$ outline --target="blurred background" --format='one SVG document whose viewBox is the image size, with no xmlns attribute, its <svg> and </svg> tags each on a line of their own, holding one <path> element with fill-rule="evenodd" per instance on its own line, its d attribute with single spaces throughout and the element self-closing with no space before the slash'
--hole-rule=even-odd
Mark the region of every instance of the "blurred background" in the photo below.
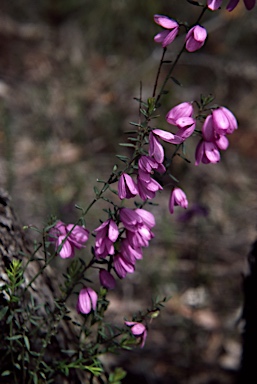
<svg viewBox="0 0 257 384">
<path fill-rule="evenodd" d="M 150 306 L 152 297 L 171 297 L 158 318 L 152 322 L 145 347 L 116 356 L 107 356 L 104 361 L 111 366 L 120 365 L 129 371 L 124 383 L 175 384 L 231 384 L 235 382 L 240 361 L 240 319 L 242 303 L 242 275 L 245 271 L 246 257 L 256 236 L 257 80 L 257 8 L 248 13 L 242 4 L 231 13 L 224 11 L 206 12 L 202 22 L 209 32 L 207 44 L 199 52 L 183 55 L 174 73 L 182 87 L 170 81 L 168 95 L 164 98 L 160 112 L 163 116 L 175 105 L 184 101 L 199 100 L 200 94 L 214 94 L 216 103 L 227 107 L 238 117 L 239 129 L 229 137 L 230 146 L 219 164 L 194 166 L 194 152 L 198 140 L 191 138 L 187 146 L 187 156 L 191 163 L 175 158 L 172 171 L 189 198 L 189 216 L 178 208 L 172 217 L 168 211 L 169 187 L 156 200 L 160 205 L 152 209 L 157 221 L 154 238 L 150 248 L 145 250 L 144 260 L 138 262 L 136 273 L 119 282 L 116 291 L 112 293 L 109 314 L 113 322 L 121 323 L 124 316 L 129 317 L 133 312 Z M 117 145 L 126 139 L 125 132 L 131 128 L 129 121 L 138 121 L 138 103 L 132 98 L 139 97 L 140 82 L 142 81 L 144 98 L 151 96 L 162 49 L 152 39 L 161 29 L 152 21 L 155 13 L 164 14 L 181 21 L 195 22 L 201 10 L 185 1 L 147 0 L 38 0 L 0 1 L 0 184 L 11 194 L 16 212 L 22 224 L 42 227 L 52 214 L 66 222 L 72 222 L 80 216 L 75 204 L 86 207 L 93 198 L 93 189 L 97 178 L 104 179 L 108 177 L 115 163 L 119 164 L 115 154 L 126 154 L 126 149 Z M 93 230 L 105 216 L 99 204 L 86 219 L 88 229 Z M 182 34 L 168 49 L 167 59 L 173 59 L 183 43 Z M 159 128 L 170 130 L 163 117 L 158 120 Z"/>
</svg>

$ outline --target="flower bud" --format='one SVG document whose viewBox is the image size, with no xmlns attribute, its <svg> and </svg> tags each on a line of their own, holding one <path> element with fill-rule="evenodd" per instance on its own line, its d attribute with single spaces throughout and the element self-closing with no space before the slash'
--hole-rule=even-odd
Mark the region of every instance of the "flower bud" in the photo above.
<svg viewBox="0 0 257 384">
<path fill-rule="evenodd" d="M 78 313 L 80 312 L 84 314 L 88 314 L 93 310 L 95 311 L 96 309 L 98 297 L 96 293 L 92 288 L 88 287 L 84 287 L 80 292 L 78 297 L 77 308 Z"/>
</svg>

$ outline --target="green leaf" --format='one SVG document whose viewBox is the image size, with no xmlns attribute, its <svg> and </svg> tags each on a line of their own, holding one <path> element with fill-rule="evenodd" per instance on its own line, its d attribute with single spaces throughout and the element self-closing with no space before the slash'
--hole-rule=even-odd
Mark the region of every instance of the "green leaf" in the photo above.
<svg viewBox="0 0 257 384">
<path fill-rule="evenodd" d="M 22 335 L 13 335 L 15 336 L 7 337 L 6 339 L 11 341 L 20 339 L 21 337 L 22 339 Z"/>
<path fill-rule="evenodd" d="M 24 337 L 24 342 L 26 347 L 29 352 L 30 348 L 30 345 L 28 337 L 25 335 L 24 335 L 23 339 Z"/>
<path fill-rule="evenodd" d="M 130 159 L 126 156 L 120 155 L 116 155 L 117 158 L 123 162 L 128 163 L 126 162 Z"/>
<path fill-rule="evenodd" d="M 172 76 L 170 77 L 174 83 L 182 87 L 183 85 L 174 77 Z"/>
<path fill-rule="evenodd" d="M 8 310 L 8 307 L 3 307 L 0 311 L 0 321 L 4 318 Z"/>
<path fill-rule="evenodd" d="M 134 144 L 130 143 L 119 143 L 120 146 L 126 147 L 130 147 L 135 148 Z"/>
<path fill-rule="evenodd" d="M 12 373 L 8 370 L 4 371 L 1 375 L 2 376 L 8 376 Z"/>
</svg>

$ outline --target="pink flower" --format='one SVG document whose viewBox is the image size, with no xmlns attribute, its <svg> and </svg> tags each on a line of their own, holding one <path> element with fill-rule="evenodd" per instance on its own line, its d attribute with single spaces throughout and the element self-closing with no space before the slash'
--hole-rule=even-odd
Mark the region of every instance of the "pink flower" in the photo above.
<svg viewBox="0 0 257 384">
<path fill-rule="evenodd" d="M 50 230 L 49 234 L 50 240 L 54 243 L 56 250 L 59 250 L 58 253 L 61 258 L 72 258 L 75 253 L 75 248 L 79 249 L 84 248 L 89 236 L 89 231 L 83 227 L 78 225 L 75 226 L 72 224 L 65 225 L 62 221 L 58 221 L 54 227 Z"/>
<path fill-rule="evenodd" d="M 145 325 L 141 323 L 137 322 L 133 322 L 125 321 L 125 324 L 131 328 L 131 332 L 135 337 L 139 337 L 141 341 L 141 348 L 143 348 L 144 347 L 147 335 L 147 330 Z"/>
<path fill-rule="evenodd" d="M 222 3 L 222 0 L 207 0 L 207 5 L 210 10 L 215 10 L 219 9 Z"/>
<path fill-rule="evenodd" d="M 135 211 L 141 218 L 144 224 L 145 225 L 150 229 L 154 227 L 156 223 L 155 220 L 154 215 L 148 211 L 140 208 L 136 208 Z"/>
<path fill-rule="evenodd" d="M 212 163 L 216 163 L 220 161 L 220 154 L 218 149 L 214 142 L 206 142 L 208 141 L 201 140 L 198 144 L 196 148 L 195 161 L 195 165 L 199 165 L 202 162 L 204 164 Z"/>
<path fill-rule="evenodd" d="M 77 306 L 77 311 L 78 313 L 89 314 L 93 309 L 95 312 L 97 304 L 98 296 L 95 291 L 92 288 L 88 287 L 84 287 L 80 292 L 78 297 Z"/>
<path fill-rule="evenodd" d="M 141 246 L 140 246 L 136 243 L 131 242 L 128 236 L 127 237 L 127 238 L 122 240 L 120 251 L 120 253 L 123 259 L 130 263 L 130 264 L 135 265 L 136 261 L 142 259 L 143 257 Z M 132 236 L 132 238 L 136 236 L 137 233 L 130 232 L 130 233 Z"/>
<path fill-rule="evenodd" d="M 206 29 L 198 25 L 197 25 L 192 28 L 189 31 L 186 36 L 186 48 L 189 52 L 193 52 L 201 48 L 204 44 L 207 37 L 207 33 Z"/>
<path fill-rule="evenodd" d="M 121 254 L 118 254 L 114 256 L 113 263 L 114 268 L 117 274 L 120 278 L 125 278 L 128 273 L 134 273 L 135 269 L 134 264 L 126 260 Z"/>
<path fill-rule="evenodd" d="M 165 166 L 164 168 L 163 164 L 158 163 L 155 159 L 149 156 L 141 156 L 138 162 L 139 171 L 140 171 L 151 174 L 155 171 L 156 171 L 162 174 L 163 173 L 166 171 Z"/>
<path fill-rule="evenodd" d="M 120 218 L 125 228 L 129 231 L 134 232 L 138 232 L 140 228 L 144 226 L 145 224 L 150 230 L 155 224 L 155 220 L 153 215 L 149 212 L 143 209 L 138 209 L 134 210 L 127 208 L 122 208 L 120 211 Z"/>
<path fill-rule="evenodd" d="M 154 41 L 162 44 L 163 48 L 167 46 L 173 42 L 177 35 L 179 31 L 179 24 L 174 20 L 162 15 L 154 15 L 154 21 L 159 25 L 166 29 L 166 30 L 163 31 L 159 33 L 154 37 Z"/>
<path fill-rule="evenodd" d="M 172 125 L 177 125 L 177 121 L 179 118 L 186 117 L 192 117 L 193 113 L 193 108 L 192 103 L 187 102 L 183 102 L 174 107 L 167 113 L 166 118 L 167 122 Z"/>
<path fill-rule="evenodd" d="M 162 187 L 155 179 L 151 178 L 149 173 L 144 172 L 139 169 L 137 180 L 138 190 L 140 196 L 142 200 L 150 199 L 154 198 L 157 191 L 163 189 Z"/>
<path fill-rule="evenodd" d="M 82 227 L 77 225 L 75 228 L 73 224 L 68 224 L 66 227 L 68 232 L 72 231 L 71 232 L 69 235 L 68 240 L 78 249 L 80 249 L 84 247 L 84 243 L 88 240 L 89 232 L 89 231 Z"/>
<path fill-rule="evenodd" d="M 161 164 L 164 160 L 164 150 L 158 139 L 159 138 L 166 142 L 168 142 L 174 144 L 180 144 L 183 140 L 179 137 L 178 137 L 171 133 L 163 130 L 157 129 L 155 129 L 150 132 L 149 139 L 149 155 L 153 157 L 157 163 Z"/>
<path fill-rule="evenodd" d="M 67 238 L 67 235 L 59 235 L 57 239 L 55 244 L 56 246 L 56 250 L 58 250 L 60 246 L 61 247 L 58 253 L 61 258 L 65 259 L 74 257 L 75 252 L 74 248 L 71 243 Z"/>
<path fill-rule="evenodd" d="M 108 289 L 114 289 L 116 285 L 116 283 L 114 277 L 111 275 L 112 274 L 104 269 L 100 269 L 99 274 L 99 276 L 100 284 L 104 287 Z"/>
<path fill-rule="evenodd" d="M 219 150 L 225 150 L 228 148 L 229 142 L 225 135 L 233 133 L 234 130 L 237 129 L 237 121 L 234 115 L 226 107 L 220 107 L 212 111 L 212 114 L 207 116 L 203 125 L 202 130 L 203 139 L 198 143 L 196 150 L 195 159 L 195 165 L 199 165 L 201 162 L 205 164 L 211 163 L 215 163 L 219 162 L 220 158 Z"/>
<path fill-rule="evenodd" d="M 253 9 L 256 3 L 256 0 L 244 0 L 244 3 L 247 10 L 249 10 Z M 230 0 L 226 8 L 229 11 L 231 11 L 238 5 L 239 1 L 240 0 Z"/>
<path fill-rule="evenodd" d="M 134 232 L 138 231 L 138 227 L 139 229 L 143 224 L 142 218 L 134 210 L 127 208 L 121 208 L 120 211 L 120 218 L 125 228 L 130 231 Z"/>
<path fill-rule="evenodd" d="M 113 243 L 115 243 L 119 235 L 119 231 L 116 223 L 111 218 L 103 223 L 97 228 L 95 230 L 96 234 L 97 233 L 96 237 L 95 246 L 95 252 L 96 258 L 104 258 L 108 255 L 113 255 L 115 251 L 114 248 Z"/>
<path fill-rule="evenodd" d="M 183 102 L 174 107 L 167 113 L 166 118 L 166 119 L 169 124 L 177 126 L 179 128 L 175 135 L 176 138 L 182 142 L 187 138 L 194 132 L 196 123 L 195 119 L 192 117 L 193 113 L 193 107 L 191 103 L 187 102 Z"/>
<path fill-rule="evenodd" d="M 232 113 L 231 111 L 224 107 L 220 107 L 218 108 L 213 110 L 212 112 L 213 122 L 213 126 L 216 134 L 224 135 L 233 133 L 238 127 L 236 118 L 235 117 Z"/>
<path fill-rule="evenodd" d="M 118 183 L 118 194 L 120 199 L 123 199 L 128 198 L 126 199 L 132 198 L 138 194 L 138 190 L 136 185 L 131 176 L 125 173 L 121 175 L 121 176 Z"/>
<path fill-rule="evenodd" d="M 179 188 L 175 187 L 171 193 L 169 203 L 169 210 L 171 214 L 174 213 L 174 206 L 180 206 L 186 209 L 188 205 L 188 201 L 186 196 L 184 192 Z"/>
</svg>

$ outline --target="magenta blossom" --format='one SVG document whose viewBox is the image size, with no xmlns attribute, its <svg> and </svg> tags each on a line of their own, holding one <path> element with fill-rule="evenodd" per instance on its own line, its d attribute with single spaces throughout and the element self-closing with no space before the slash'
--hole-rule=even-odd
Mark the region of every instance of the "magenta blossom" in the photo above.
<svg viewBox="0 0 257 384">
<path fill-rule="evenodd" d="M 142 349 L 144 347 L 147 335 L 147 330 L 145 325 L 141 323 L 137 322 L 133 322 L 125 321 L 125 324 L 130 327 L 131 332 L 135 337 L 139 337 L 141 341 L 141 343 L 140 345 Z"/>
<path fill-rule="evenodd" d="M 195 159 L 195 165 L 199 165 L 202 161 L 203 164 L 213 163 L 216 163 L 220 161 L 220 153 L 217 147 L 214 142 L 209 142 L 202 140 L 198 143 L 198 144 L 196 148 Z"/>
<path fill-rule="evenodd" d="M 100 269 L 99 274 L 99 276 L 100 284 L 104 287 L 108 289 L 114 289 L 116 285 L 116 284 L 115 280 L 111 273 L 107 271 L 104 269 Z"/>
<path fill-rule="evenodd" d="M 187 51 L 192 52 L 193 52 L 201 48 L 204 44 L 207 37 L 207 33 L 206 29 L 198 25 L 197 25 L 190 29 L 186 36 L 186 47 Z"/>
<path fill-rule="evenodd" d="M 159 138 L 166 142 L 174 144 L 180 144 L 183 140 L 179 137 L 167 131 L 161 130 L 159 129 L 155 129 L 150 132 L 149 139 L 149 155 L 153 157 L 157 163 L 161 164 L 164 160 L 164 151 L 163 146 L 159 143 Z"/>
<path fill-rule="evenodd" d="M 88 287 L 84 287 L 80 292 L 78 297 L 77 308 L 77 312 L 80 313 L 85 314 L 89 314 L 93 309 L 95 312 L 97 304 L 98 296 L 94 290 L 92 288 Z"/>
<path fill-rule="evenodd" d="M 214 11 L 215 10 L 219 9 L 222 3 L 222 0 L 207 0 L 207 5 L 209 9 Z"/>
<path fill-rule="evenodd" d="M 233 133 L 238 127 L 237 121 L 234 115 L 233 115 L 231 111 L 224 107 L 220 107 L 216 109 L 215 108 L 212 112 L 213 122 L 213 127 L 216 134 L 224 135 Z"/>
<path fill-rule="evenodd" d="M 213 110 L 212 115 L 207 116 L 203 125 L 202 130 L 203 139 L 198 143 L 196 150 L 195 159 L 195 165 L 199 165 L 201 162 L 205 164 L 212 163 L 216 163 L 220 161 L 220 154 L 219 150 L 226 150 L 229 144 L 228 140 L 225 135 L 226 133 L 230 133 L 237 128 L 237 124 L 236 120 L 230 111 L 223 107 Z"/>
<path fill-rule="evenodd" d="M 158 43 L 161 43 L 163 47 L 164 48 L 170 44 L 174 41 L 179 31 L 179 24 L 174 20 L 169 18 L 169 17 L 161 15 L 154 15 L 154 19 L 155 23 L 156 23 L 166 29 L 166 30 L 163 31 L 159 33 L 154 37 L 154 41 Z"/>
<path fill-rule="evenodd" d="M 162 174 L 162 172 L 163 174 L 166 170 L 163 164 L 158 163 L 155 159 L 149 156 L 141 156 L 138 162 L 139 171 L 151 174 L 153 174 L 155 170 L 156 171 Z"/>
<path fill-rule="evenodd" d="M 118 194 L 120 199 L 124 199 L 127 198 L 127 199 L 135 197 L 138 193 L 138 190 L 136 185 L 131 176 L 125 173 L 121 175 L 121 176 L 118 183 Z"/>
<path fill-rule="evenodd" d="M 256 0 L 244 0 L 244 3 L 247 10 L 249 10 L 253 9 L 256 3 Z M 231 11 L 238 5 L 239 1 L 240 0 L 230 0 L 226 8 L 229 11 Z"/>
<path fill-rule="evenodd" d="M 125 276 L 129 273 L 134 273 L 135 269 L 134 264 L 126 260 L 121 254 L 118 254 L 114 256 L 113 261 L 113 265 L 115 270 L 117 274 L 121 279 L 127 277 Z"/>
<path fill-rule="evenodd" d="M 129 237 L 128 234 L 127 235 L 126 239 L 123 239 L 121 243 L 120 254 L 121 254 L 123 259 L 130 263 L 130 264 L 135 265 L 136 261 L 142 259 L 143 257 L 141 246 L 140 246 L 136 243 L 131 242 Z M 131 235 L 132 238 L 136 236 L 136 233 L 130 232 L 132 236 Z"/>
<path fill-rule="evenodd" d="M 175 135 L 176 138 L 181 142 L 183 141 L 190 136 L 191 136 L 195 129 L 196 123 L 195 119 L 191 116 L 193 116 L 193 108 L 192 103 L 187 102 L 183 102 L 174 107 L 167 113 L 166 118 L 166 119 L 169 124 L 177 126 L 178 130 Z"/>
<path fill-rule="evenodd" d="M 181 189 L 176 187 L 173 190 L 171 193 L 169 203 L 169 210 L 172 215 L 174 212 L 174 206 L 180 206 L 186 209 L 188 206 L 188 201 L 186 195 Z"/>
<path fill-rule="evenodd" d="M 75 248 L 78 249 L 84 248 L 89 236 L 89 231 L 83 227 L 78 225 L 75 226 L 72 224 L 65 225 L 62 221 L 58 221 L 53 228 L 49 231 L 50 241 L 54 243 L 56 250 L 59 250 L 58 253 L 61 258 L 72 258 L 75 253 Z"/>
<path fill-rule="evenodd" d="M 185 117 L 192 117 L 194 110 L 193 112 L 193 108 L 192 103 L 188 102 L 184 102 L 179 104 L 174 107 L 167 113 L 166 118 L 167 122 L 172 125 L 178 125 L 177 123 L 178 119 Z"/>
<path fill-rule="evenodd" d="M 137 180 L 138 191 L 140 196 L 142 200 L 150 199 L 154 198 L 157 191 L 163 189 L 162 187 L 155 179 L 151 178 L 149 173 L 144 172 L 139 169 Z"/>
<path fill-rule="evenodd" d="M 95 254 L 97 259 L 102 258 L 104 258 L 108 255 L 113 255 L 115 251 L 113 243 L 115 243 L 119 235 L 119 231 L 116 223 L 111 218 L 103 223 L 97 228 L 95 230 L 96 234 L 95 249 Z"/>
<path fill-rule="evenodd" d="M 123 224 L 126 229 L 132 232 L 136 232 L 142 227 L 145 225 L 150 228 L 152 228 L 155 224 L 154 216 L 149 212 L 143 209 L 138 209 L 134 210 L 127 208 L 121 208 L 120 213 L 120 218 Z"/>
</svg>

